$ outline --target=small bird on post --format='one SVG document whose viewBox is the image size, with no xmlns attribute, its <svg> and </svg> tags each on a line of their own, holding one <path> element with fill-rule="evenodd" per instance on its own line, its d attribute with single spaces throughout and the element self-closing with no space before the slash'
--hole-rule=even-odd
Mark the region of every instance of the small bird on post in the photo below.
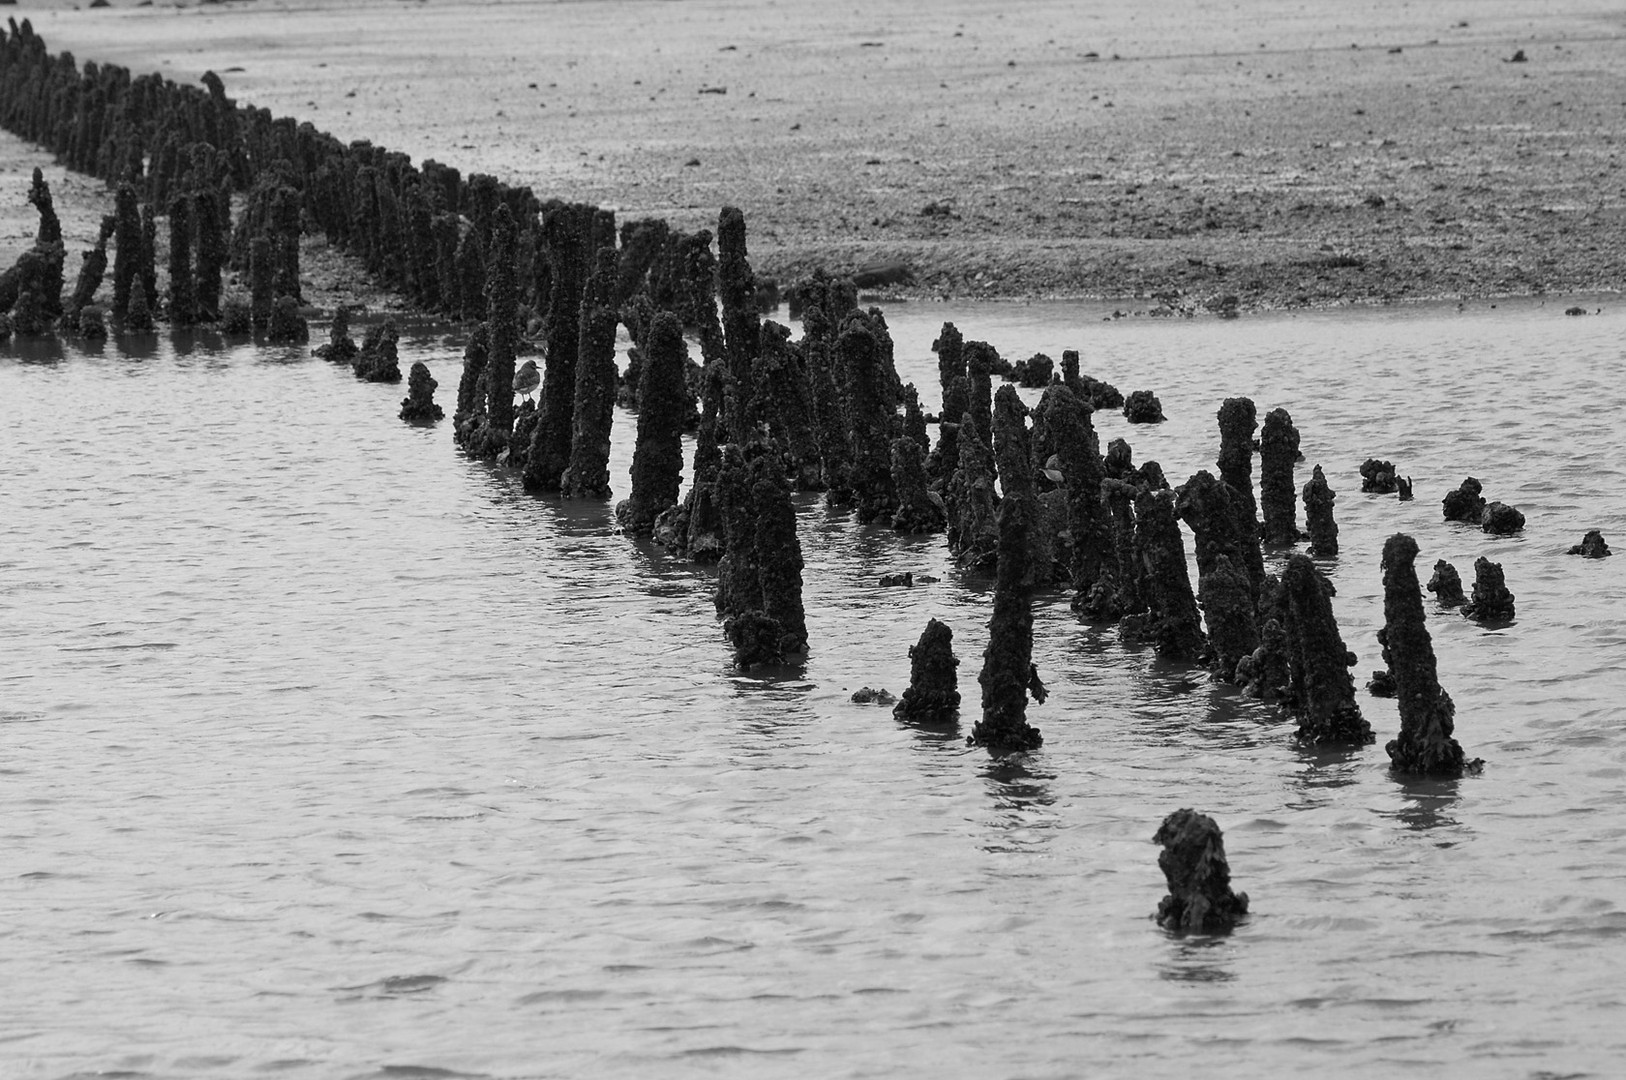
<svg viewBox="0 0 1626 1080">
<path fill-rule="evenodd" d="M 513 378 L 512 389 L 526 400 L 537 391 L 541 383 L 541 377 L 536 364 L 534 360 L 527 360 L 516 372 Z"/>
</svg>

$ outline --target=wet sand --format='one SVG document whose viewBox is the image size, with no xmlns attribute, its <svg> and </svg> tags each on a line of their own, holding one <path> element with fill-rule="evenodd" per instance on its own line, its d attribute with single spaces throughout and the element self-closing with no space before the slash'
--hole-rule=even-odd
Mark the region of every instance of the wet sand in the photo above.
<svg viewBox="0 0 1626 1080">
<path fill-rule="evenodd" d="M 1626 197 L 1619 158 L 1626 133 L 1626 13 L 1605 0 L 1562 0 L 1537 13 L 1505 0 L 1422 5 L 1386 0 L 1330 14 L 1272 0 L 1220 6 L 1157 0 L 1100 11 L 1034 0 L 1003 4 L 898 2 L 862 9 L 715 0 L 608 0 L 474 4 L 260 0 L 242 3 L 83 10 L 19 4 L 52 49 L 192 81 L 213 68 L 233 96 L 331 132 L 532 186 L 540 194 L 612 205 L 624 219 L 656 214 L 684 227 L 713 226 L 722 204 L 745 209 L 757 270 L 789 280 L 821 263 L 835 270 L 900 259 L 916 271 L 909 296 L 1123 298 L 1168 311 L 1318 305 L 1348 302 L 1619 290 L 1626 279 Z M 31 216 L 25 203 L 17 226 L 0 229 L 9 249 Z"/>
</svg>

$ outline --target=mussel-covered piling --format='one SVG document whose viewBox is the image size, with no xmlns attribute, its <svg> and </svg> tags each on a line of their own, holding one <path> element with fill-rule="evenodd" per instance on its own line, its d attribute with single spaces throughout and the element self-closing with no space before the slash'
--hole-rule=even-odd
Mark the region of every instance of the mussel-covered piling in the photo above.
<svg viewBox="0 0 1626 1080">
<path fill-rule="evenodd" d="M 1029 534 L 1035 514 L 1033 485 L 1029 465 L 1030 452 L 1024 418 L 1025 409 L 1012 386 L 1002 386 L 997 401 L 995 444 L 1000 464 L 1003 493 L 998 512 L 998 554 L 990 635 L 979 680 L 982 690 L 982 719 L 975 725 L 970 741 L 1000 755 L 1033 750 L 1042 744 L 1041 732 L 1026 722 L 1026 705 L 1030 686 L 1035 682 L 1032 661 L 1032 572 Z"/>
<path fill-rule="evenodd" d="M 891 521 L 894 531 L 908 534 L 943 532 L 947 525 L 946 511 L 941 496 L 929 490 L 926 468 L 926 452 L 917 441 L 904 435 L 891 441 L 891 465 L 893 486 L 897 502 Z"/>
<path fill-rule="evenodd" d="M 1195 661 L 1204 653 L 1207 647 L 1189 577 L 1184 546 L 1177 519 L 1173 492 L 1140 489 L 1135 497 L 1135 559 L 1141 572 L 1140 595 L 1146 606 L 1145 612 L 1127 615 L 1121 623 L 1124 639 L 1145 641 L 1153 645 L 1158 653 L 1168 658 Z"/>
<path fill-rule="evenodd" d="M 588 275 L 589 241 L 595 207 L 579 204 L 557 204 L 544 211 L 542 233 L 551 272 L 551 288 L 546 319 L 545 362 L 539 415 L 527 453 L 523 478 L 527 491 L 551 492 L 560 490 L 563 473 L 569 467 L 575 406 L 576 366 L 580 351 L 581 302 Z M 493 356 L 499 328 L 492 326 Z"/>
<path fill-rule="evenodd" d="M 717 235 L 717 279 L 726 364 L 733 392 L 725 404 L 725 426 L 732 441 L 744 442 L 752 436 L 745 406 L 754 384 L 751 368 L 759 352 L 760 324 L 755 302 L 756 280 L 748 260 L 744 214 L 737 207 L 725 206 L 720 211 Z"/>
<path fill-rule="evenodd" d="M 301 344 L 309 341 L 309 327 L 293 296 L 281 295 L 274 302 L 266 331 L 266 342 L 284 344 Z M 399 381 L 400 375 L 397 367 L 394 379 L 386 381 Z"/>
<path fill-rule="evenodd" d="M 1481 482 L 1476 478 L 1468 476 L 1457 489 L 1448 493 L 1442 500 L 1444 520 L 1479 525 L 1482 521 L 1487 501 L 1481 496 L 1482 488 Z"/>
<path fill-rule="evenodd" d="M 952 652 L 952 629 L 935 618 L 929 621 L 917 644 L 909 648 L 911 667 L 910 685 L 894 708 L 894 715 L 898 720 L 919 725 L 947 725 L 957 721 L 961 697 L 957 687 L 957 668 L 959 661 Z"/>
<path fill-rule="evenodd" d="M 1226 682 L 1236 682 L 1238 665 L 1257 651 L 1260 641 L 1253 592 L 1246 574 L 1225 555 L 1219 555 L 1210 571 L 1199 576 L 1198 597 L 1206 623 L 1211 650 L 1210 666 L 1218 678 Z"/>
<path fill-rule="evenodd" d="M 1160 926 L 1178 933 L 1218 934 L 1228 932 L 1248 911 L 1248 895 L 1231 890 L 1230 874 L 1221 831 L 1211 817 L 1183 808 L 1166 817 L 1152 839 L 1163 847 L 1158 861 L 1170 892 L 1160 901 L 1155 918 Z"/>
<path fill-rule="evenodd" d="M 443 418 L 443 410 L 432 398 L 438 384 L 422 361 L 412 364 L 408 378 L 408 395 L 402 401 L 399 416 L 403 421 L 416 424 L 426 424 L 436 422 Z"/>
<path fill-rule="evenodd" d="M 1221 442 L 1217 463 L 1220 479 L 1228 485 L 1240 500 L 1241 515 L 1251 522 L 1257 522 L 1258 515 L 1253 486 L 1253 435 L 1258 426 L 1256 406 L 1248 397 L 1233 397 L 1223 401 L 1217 413 Z"/>
<path fill-rule="evenodd" d="M 176 196 L 169 205 L 169 259 L 168 270 L 170 291 L 167 308 L 170 323 L 174 326 L 188 326 L 197 322 L 197 315 L 191 257 L 192 230 L 190 201 L 184 196 Z"/>
<path fill-rule="evenodd" d="M 949 509 L 948 537 L 951 550 L 963 567 L 984 571 L 992 569 L 997 560 L 1001 542 L 997 514 L 999 498 L 995 490 L 996 471 L 992 452 L 973 412 L 967 410 L 962 417 L 958 434 L 957 469 L 947 489 L 946 501 Z"/>
<path fill-rule="evenodd" d="M 271 240 L 264 236 L 256 236 L 250 242 L 249 268 L 250 288 L 250 311 L 253 328 L 257 331 L 263 331 L 269 326 L 276 297 L 274 289 L 274 263 Z"/>
<path fill-rule="evenodd" d="M 1300 436 L 1287 411 L 1278 407 L 1265 415 L 1260 436 L 1260 507 L 1263 519 L 1262 534 L 1265 544 L 1278 547 L 1292 545 L 1298 541 L 1296 487 L 1294 481 L 1294 467 L 1299 458 Z"/>
<path fill-rule="evenodd" d="M 969 409 L 969 384 L 963 350 L 964 338 L 952 322 L 945 322 L 931 347 L 937 355 L 942 406 L 940 410 L 939 436 L 928 463 L 928 470 L 934 479 L 945 482 L 952 477 L 958 466 L 957 440 L 961 418 Z"/>
<path fill-rule="evenodd" d="M 1358 467 L 1362 480 L 1360 491 L 1364 493 L 1388 494 L 1396 492 L 1399 485 L 1394 465 L 1390 461 L 1373 458 L 1368 458 Z"/>
<path fill-rule="evenodd" d="M 1257 531 L 1237 490 L 1205 470 L 1199 470 L 1180 488 L 1177 504 L 1179 515 L 1193 531 L 1199 578 L 1211 572 L 1219 556 L 1226 555 L 1233 565 L 1247 573 L 1251 590 L 1256 598 L 1264 577 L 1263 560 Z"/>
<path fill-rule="evenodd" d="M 356 378 L 369 382 L 384 383 L 395 383 L 401 380 L 398 349 L 399 331 L 396 322 L 391 318 L 370 327 L 364 335 L 362 344 L 351 361 L 352 369 Z"/>
<path fill-rule="evenodd" d="M 1128 422 L 1134 424 L 1143 424 L 1160 423 L 1166 419 L 1159 398 L 1150 390 L 1136 390 L 1127 395 L 1122 406 L 1124 415 Z"/>
<path fill-rule="evenodd" d="M 1471 596 L 1463 608 L 1463 615 L 1480 622 L 1499 622 L 1513 619 L 1515 615 L 1515 596 L 1507 587 L 1502 566 L 1482 556 L 1475 560 L 1475 577 Z"/>
<path fill-rule="evenodd" d="M 1332 509 L 1336 496 L 1327 483 L 1322 467 L 1318 464 L 1313 467 L 1312 478 L 1304 486 L 1302 493 L 1305 510 L 1307 531 L 1310 539 L 1309 554 L 1319 558 L 1333 558 L 1339 553 L 1338 530 Z"/>
<path fill-rule="evenodd" d="M 617 387 L 616 340 L 618 317 L 614 302 L 616 259 L 614 248 L 602 248 L 598 254 L 595 269 L 584 289 L 580 314 L 571 451 L 568 465 L 561 478 L 562 493 L 569 497 L 609 498 L 610 494 L 609 465 L 612 426 Z"/>
<path fill-rule="evenodd" d="M 848 384 L 846 398 L 847 431 L 852 452 L 851 481 L 857 518 L 862 524 L 890 518 L 898 503 L 891 466 L 894 413 L 876 331 L 867 314 L 855 313 L 847 317 L 836 344 Z"/>
<path fill-rule="evenodd" d="M 1304 744 L 1369 743 L 1375 737 L 1360 711 L 1350 667 L 1356 660 L 1346 647 L 1338 630 L 1331 604 L 1332 586 L 1307 555 L 1291 555 L 1282 576 L 1286 605 L 1286 629 L 1291 675 L 1290 701 L 1300 721 L 1296 736 Z"/>
<path fill-rule="evenodd" d="M 1593 559 L 1609 557 L 1612 553 L 1600 530 L 1593 529 L 1587 532 L 1580 543 L 1573 546 L 1568 550 L 1568 554 L 1577 555 Z"/>
<path fill-rule="evenodd" d="M 313 351 L 316 356 L 334 363 L 350 363 L 358 352 L 357 343 L 350 337 L 349 330 L 350 311 L 348 307 L 341 305 L 335 311 L 330 325 L 328 341 Z"/>
<path fill-rule="evenodd" d="M 488 396 L 486 391 L 487 331 L 483 322 L 473 327 L 464 347 L 463 366 L 458 385 L 457 400 L 453 418 L 454 439 L 460 447 L 472 453 L 478 431 L 484 426 L 484 418 Z"/>
<path fill-rule="evenodd" d="M 136 192 L 130 184 L 121 184 L 115 198 L 114 269 L 112 314 L 117 319 L 124 320 L 131 304 L 132 283 L 138 278 L 141 243 L 141 222 Z"/>
<path fill-rule="evenodd" d="M 1464 604 L 1467 599 L 1459 573 L 1450 562 L 1442 559 L 1436 561 L 1431 578 L 1427 584 L 1427 590 L 1435 594 L 1437 602 L 1446 607 L 1455 607 Z"/>
<path fill-rule="evenodd" d="M 1482 761 L 1467 761 L 1459 743 L 1453 738 L 1455 704 L 1438 682 L 1436 661 L 1425 618 L 1414 562 L 1419 549 L 1413 537 L 1398 533 L 1386 540 L 1382 557 L 1386 651 L 1395 684 L 1402 731 L 1385 748 L 1397 773 L 1451 777 L 1478 770 Z"/>
<path fill-rule="evenodd" d="M 631 470 L 631 496 L 617 505 L 616 514 L 625 532 L 631 536 L 650 536 L 656 519 L 664 511 L 676 505 L 681 484 L 683 423 L 688 404 L 684 380 L 689 358 L 679 319 L 668 311 L 655 316 L 646 338 L 647 355 L 640 378 L 637 436 Z"/>
<path fill-rule="evenodd" d="M 1069 571 L 1075 594 L 1075 606 L 1090 593 L 1114 558 L 1110 526 L 1101 501 L 1101 483 L 1104 478 L 1098 438 L 1091 421 L 1091 406 L 1064 384 L 1045 391 L 1051 401 L 1048 424 L 1063 480 L 1067 512 L 1067 527 L 1072 540 Z"/>
<path fill-rule="evenodd" d="M 1491 501 L 1483 509 L 1481 527 L 1484 532 L 1496 535 L 1509 535 L 1522 531 L 1526 522 L 1525 516 L 1518 509 L 1498 501 Z"/>
<path fill-rule="evenodd" d="M 801 594 L 803 565 L 790 489 L 775 454 L 759 441 L 743 449 L 732 443 L 725 446 L 715 489 L 727 537 L 727 549 L 719 565 L 717 608 L 734 651 L 736 666 L 745 669 L 761 664 L 781 663 L 807 652 L 807 634 Z"/>
</svg>

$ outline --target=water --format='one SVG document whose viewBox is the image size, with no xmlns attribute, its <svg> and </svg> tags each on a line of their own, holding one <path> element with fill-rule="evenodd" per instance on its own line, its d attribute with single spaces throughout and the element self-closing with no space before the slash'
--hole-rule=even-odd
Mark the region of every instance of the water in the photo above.
<svg viewBox="0 0 1626 1080">
<path fill-rule="evenodd" d="M 168 338 L 134 354 L 12 343 L 0 358 L 0 825 L 0 1073 L 9 1077 L 1130 1076 L 1610 1075 L 1626 1047 L 1619 968 L 1626 956 L 1625 562 L 1564 555 L 1589 527 L 1626 544 L 1625 316 L 1563 317 L 1556 302 L 1193 321 L 1101 321 L 1101 309 L 1075 306 L 898 306 L 889 311 L 902 371 L 935 407 L 933 337 L 946 317 L 1015 358 L 1077 346 L 1086 372 L 1159 394 L 1170 422 L 1150 429 L 1099 416 L 1103 440 L 1123 434 L 1177 482 L 1216 458 L 1218 401 L 1236 393 L 1290 413 L 1334 488 L 1344 555 L 1327 567 L 1360 680 L 1378 665 L 1381 541 L 1401 529 L 1470 576 L 1476 554 L 1502 562 L 1519 607 L 1514 625 L 1489 631 L 1427 603 L 1443 683 L 1458 703 L 1458 736 L 1486 773 L 1460 782 L 1399 782 L 1381 747 L 1399 728 L 1392 702 L 1361 697 L 1380 743 L 1354 752 L 1296 749 L 1291 719 L 1071 617 L 1064 594 L 1040 600 L 1034 654 L 1053 696 L 1029 713 L 1046 746 L 1018 765 L 966 749 L 990 597 L 951 567 L 941 538 L 903 539 L 799 503 L 812 653 L 804 667 L 761 677 L 736 674 L 711 611 L 712 575 L 615 534 L 608 506 L 527 497 L 514 477 L 455 454 L 448 427 L 412 428 L 394 419 L 403 389 L 362 384 L 305 351 Z M 1150 834 L 1181 805 L 1215 815 L 1253 915 L 1232 937 L 1175 939 L 1149 919 L 1164 888 Z M 958 733 L 917 732 L 848 697 L 860 685 L 905 688 L 908 647 L 933 615 L 953 626 L 966 708 Z M 1530 519 L 1522 536 L 1497 539 L 1441 520 L 1439 498 L 1471 473 Z M 450 407 L 461 343 L 422 327 L 402 339 L 402 359 L 429 362 Z M 1367 456 L 1389 457 L 1416 482 L 1416 502 L 1359 494 L 1356 467 Z M 612 477 L 624 497 L 632 421 L 618 413 Z M 941 583 L 880 590 L 878 574 L 909 568 Z"/>
</svg>

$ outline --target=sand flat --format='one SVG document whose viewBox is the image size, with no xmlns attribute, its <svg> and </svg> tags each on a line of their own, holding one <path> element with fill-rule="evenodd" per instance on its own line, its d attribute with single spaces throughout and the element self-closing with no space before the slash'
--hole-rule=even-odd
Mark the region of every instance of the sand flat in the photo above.
<svg viewBox="0 0 1626 1080">
<path fill-rule="evenodd" d="M 1534 13 L 1515 1 L 1416 6 L 1396 0 L 1332 9 L 1287 3 L 1086 5 L 1034 1 L 1000 4 L 902 2 L 858 8 L 710 0 L 605 0 L 471 4 L 254 0 L 198 6 L 27 11 L 51 48 L 190 81 L 213 68 L 235 97 L 332 132 L 533 186 L 540 195 L 595 201 L 628 216 L 661 215 L 686 228 L 712 225 L 722 204 L 746 210 L 758 269 L 783 276 L 889 258 L 911 263 L 920 294 L 1140 296 L 1188 309 L 1236 295 L 1244 306 L 1618 288 L 1626 271 L 1626 229 L 1619 156 L 1626 125 L 1626 14 L 1603 0 L 1565 0 Z"/>
</svg>

